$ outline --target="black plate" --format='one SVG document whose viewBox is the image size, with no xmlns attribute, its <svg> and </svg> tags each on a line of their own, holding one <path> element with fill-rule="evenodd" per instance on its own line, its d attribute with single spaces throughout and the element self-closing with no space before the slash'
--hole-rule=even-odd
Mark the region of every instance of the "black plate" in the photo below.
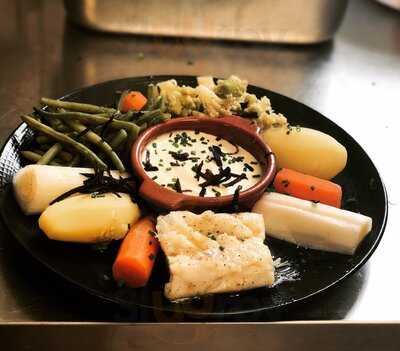
<svg viewBox="0 0 400 351">
<path fill-rule="evenodd" d="M 111 268 L 118 244 L 113 245 L 104 253 L 97 252 L 87 246 L 49 241 L 38 229 L 37 218 L 24 216 L 13 197 L 10 186 L 6 192 L 1 210 L 4 221 L 20 243 L 38 260 L 67 280 L 93 294 L 123 305 L 135 305 L 167 311 L 179 310 L 192 315 L 215 316 L 255 312 L 282 307 L 310 297 L 331 287 L 350 275 L 364 264 L 376 248 L 382 236 L 386 224 L 387 214 L 387 197 L 383 183 L 374 165 L 366 153 L 354 139 L 334 123 L 309 107 L 282 95 L 257 87 L 249 86 L 249 91 L 259 96 L 268 95 L 274 109 L 286 115 L 291 123 L 314 128 L 331 135 L 348 149 L 348 161 L 346 169 L 334 180 L 344 188 L 344 208 L 358 211 L 373 218 L 372 232 L 367 236 L 353 256 L 349 256 L 299 248 L 287 243 L 269 239 L 269 245 L 274 256 L 288 261 L 290 265 L 277 270 L 280 283 L 271 289 L 259 288 L 237 294 L 219 294 L 201 299 L 192 300 L 175 304 L 171 303 L 163 297 L 163 285 L 169 277 L 163 256 L 159 255 L 153 275 L 148 285 L 140 289 L 118 288 L 111 278 Z M 147 84 L 169 79 L 176 78 L 179 84 L 191 85 L 195 84 L 195 77 L 183 76 L 156 76 L 150 77 L 130 78 L 106 82 L 78 90 L 63 97 L 68 100 L 87 102 L 102 105 L 112 105 L 114 101 L 114 92 L 118 90 L 131 89 L 145 91 Z M 10 183 L 13 175 L 23 164 L 17 152 L 31 140 L 31 131 L 23 123 L 11 136 L 5 145 L 0 156 L 0 184 Z M 289 279 L 297 276 L 296 280 Z"/>
</svg>

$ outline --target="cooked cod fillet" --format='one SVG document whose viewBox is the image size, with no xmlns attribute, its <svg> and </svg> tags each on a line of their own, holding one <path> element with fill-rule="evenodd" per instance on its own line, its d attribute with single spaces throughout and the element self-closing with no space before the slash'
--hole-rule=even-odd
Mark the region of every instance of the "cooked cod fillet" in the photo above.
<svg viewBox="0 0 400 351">
<path fill-rule="evenodd" d="M 268 247 L 264 244 L 265 232 L 263 216 L 253 213 L 225 214 L 216 214 L 211 211 L 207 211 L 199 215 L 186 211 L 176 211 L 164 216 L 159 216 L 157 220 L 157 227 L 158 237 L 162 248 L 167 257 L 170 271 L 170 280 L 165 287 L 165 294 L 168 299 L 173 300 L 205 294 L 238 291 L 264 286 L 271 286 L 274 282 L 274 270 L 273 261 Z"/>
</svg>

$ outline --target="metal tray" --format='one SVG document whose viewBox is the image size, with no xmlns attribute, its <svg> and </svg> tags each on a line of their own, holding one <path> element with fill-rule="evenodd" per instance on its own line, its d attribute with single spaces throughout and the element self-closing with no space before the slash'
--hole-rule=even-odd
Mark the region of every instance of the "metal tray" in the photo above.
<svg viewBox="0 0 400 351">
<path fill-rule="evenodd" d="M 346 11 L 348 0 L 309 0 L 305 1 L 291 0 L 278 1 L 274 0 L 198 0 L 194 1 L 180 0 L 141 0 L 65 0 L 64 3 L 68 18 L 75 23 L 91 29 L 110 32 L 187 37 L 222 39 L 281 43 L 307 44 L 316 43 L 331 39 L 339 27 Z"/>
</svg>

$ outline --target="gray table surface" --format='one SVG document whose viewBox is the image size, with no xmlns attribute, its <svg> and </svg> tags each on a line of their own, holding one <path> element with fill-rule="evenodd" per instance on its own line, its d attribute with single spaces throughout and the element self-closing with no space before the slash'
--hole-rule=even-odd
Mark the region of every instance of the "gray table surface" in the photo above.
<svg viewBox="0 0 400 351">
<path fill-rule="evenodd" d="M 343 319 L 356 321 L 400 319 L 400 285 L 397 273 L 400 220 L 400 190 L 398 153 L 399 149 L 400 55 L 400 14 L 369 0 L 351 0 L 344 22 L 334 41 L 314 46 L 284 46 L 199 40 L 168 39 L 134 36 L 119 36 L 89 32 L 72 26 L 65 19 L 61 1 L 44 0 L 40 1 L 5 0 L 0 2 L 0 143 L 4 142 L 10 133 L 19 123 L 19 113 L 30 111 L 41 96 L 59 96 L 73 89 L 116 78 L 154 74 L 209 74 L 217 76 L 227 76 L 233 73 L 245 78 L 252 84 L 268 88 L 298 100 L 316 109 L 343 127 L 365 148 L 380 171 L 388 190 L 390 204 L 388 225 L 381 244 L 364 268 L 337 287 L 307 302 L 273 315 L 252 316 L 253 320 L 322 320 Z M 0 322 L 63 321 L 113 321 L 154 320 L 150 311 L 123 311 L 110 304 L 99 301 L 68 285 L 36 263 L 22 250 L 0 221 Z"/>
</svg>

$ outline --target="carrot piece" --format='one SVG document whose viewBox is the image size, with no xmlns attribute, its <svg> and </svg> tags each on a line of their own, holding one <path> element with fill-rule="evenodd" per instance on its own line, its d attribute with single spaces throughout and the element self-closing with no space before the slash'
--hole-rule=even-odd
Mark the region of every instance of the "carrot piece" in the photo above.
<svg viewBox="0 0 400 351">
<path fill-rule="evenodd" d="M 134 110 L 138 111 L 142 109 L 146 104 L 147 103 L 147 99 L 141 92 L 137 91 L 132 91 L 127 94 L 123 100 L 121 110 L 121 112 L 126 112 L 130 110 Z"/>
<path fill-rule="evenodd" d="M 288 194 L 301 199 L 319 202 L 328 205 L 339 208 L 341 207 L 342 190 L 340 186 L 332 182 L 312 176 L 300 173 L 289 169 L 283 168 L 277 173 L 273 184 L 276 191 L 281 193 Z"/>
<path fill-rule="evenodd" d="M 120 247 L 115 261 L 112 268 L 114 279 L 118 282 L 123 282 L 128 286 L 136 288 L 146 285 L 150 276 L 159 247 L 159 243 L 155 235 L 155 226 L 151 218 L 145 217 L 137 222 L 133 225 L 124 239 Z"/>
</svg>

